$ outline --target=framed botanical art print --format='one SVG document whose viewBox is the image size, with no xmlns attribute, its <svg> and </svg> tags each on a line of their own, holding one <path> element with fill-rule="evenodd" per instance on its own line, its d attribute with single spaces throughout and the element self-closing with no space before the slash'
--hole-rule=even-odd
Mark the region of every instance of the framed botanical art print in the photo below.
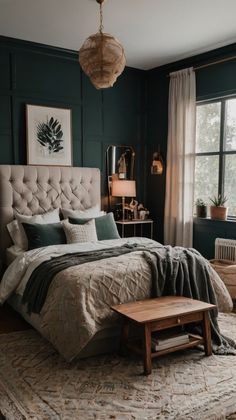
<svg viewBox="0 0 236 420">
<path fill-rule="evenodd" d="M 31 165 L 44 165 L 67 166 L 72 166 L 72 146 L 71 123 L 71 109 L 53 108 L 45 106 L 31 105 L 26 105 L 27 140 L 27 163 Z"/>
</svg>

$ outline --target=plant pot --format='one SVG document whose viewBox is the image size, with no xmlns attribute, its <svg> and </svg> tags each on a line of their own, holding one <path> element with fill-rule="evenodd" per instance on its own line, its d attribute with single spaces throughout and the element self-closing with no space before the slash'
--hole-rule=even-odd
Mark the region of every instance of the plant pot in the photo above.
<svg viewBox="0 0 236 420">
<path fill-rule="evenodd" d="M 225 220 L 227 219 L 228 209 L 227 207 L 219 206 L 210 206 L 210 213 L 211 219 L 221 220 Z"/>
<path fill-rule="evenodd" d="M 206 218 L 207 216 L 207 206 L 198 206 L 197 204 L 196 209 L 196 213 L 197 217 L 202 218 Z"/>
</svg>

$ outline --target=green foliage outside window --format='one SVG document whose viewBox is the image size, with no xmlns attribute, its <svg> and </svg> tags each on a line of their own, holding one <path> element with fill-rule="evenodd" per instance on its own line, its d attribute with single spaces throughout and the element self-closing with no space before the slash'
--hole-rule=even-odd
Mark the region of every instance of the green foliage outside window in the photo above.
<svg viewBox="0 0 236 420">
<path fill-rule="evenodd" d="M 210 197 L 227 195 L 228 199 L 229 215 L 236 216 L 236 97 L 229 99 L 224 99 L 208 103 L 199 104 L 197 107 L 196 146 L 195 179 L 195 201 L 199 196 L 210 205 Z"/>
</svg>

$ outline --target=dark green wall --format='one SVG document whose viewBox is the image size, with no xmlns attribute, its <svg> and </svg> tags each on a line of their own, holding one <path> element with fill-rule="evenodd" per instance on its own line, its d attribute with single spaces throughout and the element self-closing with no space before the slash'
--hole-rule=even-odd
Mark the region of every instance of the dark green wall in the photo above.
<svg viewBox="0 0 236 420">
<path fill-rule="evenodd" d="M 163 224 L 165 189 L 165 175 L 155 176 L 150 174 L 152 154 L 159 146 L 165 160 L 167 143 L 169 72 L 194 65 L 199 65 L 236 54 L 236 44 L 219 49 L 146 72 L 127 67 L 112 89 L 97 91 L 80 69 L 76 52 L 8 38 L 0 37 L 0 163 L 17 164 L 26 164 L 26 141 L 25 104 L 34 104 L 72 108 L 73 154 L 73 165 L 78 166 L 95 166 L 100 168 L 102 173 L 102 192 L 106 197 L 105 160 L 105 151 L 109 144 L 133 145 L 136 152 L 136 176 L 138 187 L 138 200 L 143 202 L 151 212 L 151 217 L 155 220 L 154 228 L 156 240 L 163 241 Z M 197 96 L 199 100 L 228 94 L 236 93 L 236 61 L 210 67 L 197 71 Z M 195 224 L 195 238 L 198 233 Z"/>
<path fill-rule="evenodd" d="M 218 238 L 232 239 L 236 239 L 236 222 L 232 221 L 222 221 L 206 219 L 196 218 L 195 217 L 193 226 L 194 242 L 194 246 L 198 251 L 208 259 L 213 259 L 215 252 L 215 239 Z"/>
<path fill-rule="evenodd" d="M 112 89 L 101 91 L 96 90 L 81 70 L 78 61 L 78 54 L 75 52 L 8 38 L 0 37 L 0 164 L 26 164 L 26 137 L 25 104 L 35 104 L 56 107 L 72 108 L 73 158 L 73 166 L 92 166 L 101 168 L 103 180 L 102 184 L 103 194 L 106 194 L 105 183 L 105 152 L 108 144 L 116 144 L 133 145 L 136 152 L 136 175 L 140 174 L 138 181 L 139 199 L 143 199 L 144 194 L 143 161 L 143 150 L 145 126 L 145 72 L 127 67 Z"/>
<path fill-rule="evenodd" d="M 147 159 L 150 166 L 151 163 L 152 153 L 157 150 L 159 144 L 161 152 L 166 160 L 168 120 L 168 98 L 169 82 L 168 73 L 188 67 L 202 65 L 220 59 L 236 55 L 236 43 L 231 45 L 177 62 L 154 69 L 148 72 L 148 91 L 147 95 L 148 99 L 147 126 Z M 196 70 L 197 100 L 208 99 L 231 94 L 236 94 L 236 60 Z M 151 211 L 153 218 L 157 218 L 156 229 L 156 237 L 159 241 L 163 241 L 164 206 L 165 198 L 165 173 L 161 176 L 150 175 L 150 170 L 147 170 L 147 181 L 146 185 L 147 205 Z M 194 232 L 194 246 L 204 253 L 206 247 L 200 249 L 203 228 L 207 234 L 210 221 L 198 230 L 196 220 Z M 236 232 L 232 233 L 231 224 L 226 225 L 225 229 L 232 238 L 236 237 Z M 212 250 L 213 236 L 209 234 L 208 241 L 209 249 Z M 206 234 L 204 240 L 208 239 Z"/>
</svg>

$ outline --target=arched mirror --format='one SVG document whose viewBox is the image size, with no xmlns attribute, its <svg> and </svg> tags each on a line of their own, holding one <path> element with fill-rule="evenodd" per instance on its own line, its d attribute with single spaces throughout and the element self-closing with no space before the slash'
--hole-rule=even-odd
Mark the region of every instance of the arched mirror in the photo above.
<svg viewBox="0 0 236 420">
<path fill-rule="evenodd" d="M 111 192 L 111 188 L 112 180 L 120 179 L 121 180 L 134 180 L 134 174 L 135 152 L 133 146 L 114 145 L 110 145 L 107 149 L 106 154 L 106 161 L 107 173 L 108 185 L 109 207 L 112 207 Z"/>
</svg>

